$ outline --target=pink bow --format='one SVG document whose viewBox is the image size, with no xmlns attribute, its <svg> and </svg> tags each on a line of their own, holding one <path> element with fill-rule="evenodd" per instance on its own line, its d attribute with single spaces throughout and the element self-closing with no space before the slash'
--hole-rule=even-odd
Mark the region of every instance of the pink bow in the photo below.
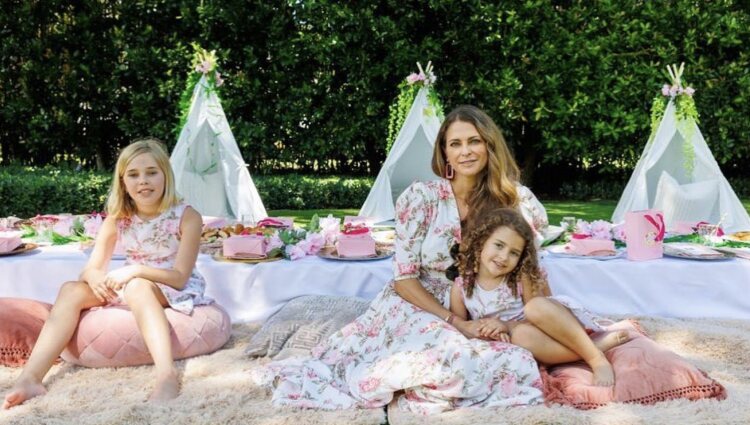
<svg viewBox="0 0 750 425">
<path fill-rule="evenodd" d="M 644 215 L 645 219 L 655 227 L 658 233 L 654 240 L 657 242 L 661 241 L 664 239 L 666 228 L 663 217 L 662 213 L 657 213 L 656 216 L 659 220 L 659 224 L 651 215 Z"/>
</svg>

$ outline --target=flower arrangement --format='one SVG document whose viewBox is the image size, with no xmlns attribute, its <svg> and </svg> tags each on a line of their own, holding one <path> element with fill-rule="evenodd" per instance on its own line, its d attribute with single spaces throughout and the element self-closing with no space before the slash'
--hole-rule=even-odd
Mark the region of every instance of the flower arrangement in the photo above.
<svg viewBox="0 0 750 425">
<path fill-rule="evenodd" d="M 61 245 L 73 242 L 83 242 L 90 241 L 94 239 L 106 215 L 103 213 L 94 212 L 88 215 L 81 215 L 77 216 L 69 215 L 38 215 L 30 220 L 32 225 L 22 226 L 23 233 L 21 237 L 32 239 L 37 242 L 50 242 L 54 245 Z"/>
<path fill-rule="evenodd" d="M 648 143 L 650 144 L 654 139 L 669 102 L 674 102 L 678 123 L 678 129 L 683 136 L 684 169 L 689 174 L 693 172 L 695 155 L 692 140 L 694 133 L 694 125 L 700 121 L 693 97 L 696 90 L 681 79 L 684 69 L 684 62 L 678 67 L 674 65 L 667 65 L 667 70 L 671 83 L 662 85 L 660 93 L 656 95 L 652 103 L 651 114 L 651 132 Z"/>
<path fill-rule="evenodd" d="M 297 260 L 309 255 L 316 255 L 324 246 L 332 244 L 339 233 L 339 227 L 340 219 L 329 216 L 324 218 L 320 218 L 316 215 L 314 215 L 305 229 L 297 228 L 285 228 L 267 227 L 267 232 L 261 232 L 266 238 L 267 249 L 266 254 L 269 258 L 281 256 L 289 260 Z"/>
<path fill-rule="evenodd" d="M 433 71 L 431 60 L 424 69 L 418 61 L 417 65 L 419 72 L 409 74 L 399 85 L 399 94 L 394 103 L 390 106 L 389 111 L 388 132 L 386 152 L 389 152 L 399 132 L 420 89 L 426 88 L 429 106 L 425 113 L 430 114 L 438 114 L 442 119 L 442 105 L 438 96 L 434 88 L 434 84 L 437 78 Z"/>
</svg>

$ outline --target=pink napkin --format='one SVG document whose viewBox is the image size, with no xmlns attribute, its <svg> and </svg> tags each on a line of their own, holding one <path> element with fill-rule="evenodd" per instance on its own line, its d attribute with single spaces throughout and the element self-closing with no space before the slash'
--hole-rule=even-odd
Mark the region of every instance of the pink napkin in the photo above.
<svg viewBox="0 0 750 425">
<path fill-rule="evenodd" d="M 0 232 L 0 253 L 6 253 L 12 251 L 22 244 L 21 236 L 20 232 L 9 231 Z"/>
</svg>

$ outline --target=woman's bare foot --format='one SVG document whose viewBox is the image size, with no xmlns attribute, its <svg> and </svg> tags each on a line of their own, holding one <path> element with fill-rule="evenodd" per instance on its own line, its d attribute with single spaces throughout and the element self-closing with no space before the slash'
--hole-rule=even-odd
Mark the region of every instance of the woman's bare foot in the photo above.
<svg viewBox="0 0 750 425">
<path fill-rule="evenodd" d="M 180 389 L 180 378 L 177 371 L 174 370 L 166 374 L 157 377 L 155 387 L 148 400 L 151 402 L 162 403 L 174 399 L 179 395 Z"/>
<path fill-rule="evenodd" d="M 592 359 L 586 361 L 591 368 L 593 373 L 593 385 L 598 386 L 613 386 L 615 382 L 614 370 L 604 354 L 600 353 L 601 354 Z"/>
<path fill-rule="evenodd" d="M 594 344 L 600 351 L 605 352 L 611 349 L 627 342 L 631 339 L 629 332 L 625 330 L 618 330 L 609 332 L 593 340 Z"/>
<path fill-rule="evenodd" d="M 21 404 L 27 400 L 47 393 L 46 388 L 39 382 L 28 379 L 18 380 L 11 390 L 5 397 L 3 404 L 3 409 L 8 409 L 17 405 Z"/>
</svg>

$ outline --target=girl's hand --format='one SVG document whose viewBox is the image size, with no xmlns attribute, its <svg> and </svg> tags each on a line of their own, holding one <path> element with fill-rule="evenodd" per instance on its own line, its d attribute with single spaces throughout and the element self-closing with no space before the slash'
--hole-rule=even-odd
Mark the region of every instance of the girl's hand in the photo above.
<svg viewBox="0 0 750 425">
<path fill-rule="evenodd" d="M 483 319 L 480 319 L 479 333 L 483 338 L 502 341 L 503 342 L 510 342 L 509 330 L 507 324 L 497 318 L 487 318 Z"/>
<path fill-rule="evenodd" d="M 116 298 L 117 296 L 113 289 L 109 288 L 106 283 L 106 278 L 87 283 L 97 299 L 101 302 L 108 302 Z"/>
<path fill-rule="evenodd" d="M 107 287 L 114 291 L 120 290 L 130 281 L 138 276 L 139 266 L 137 265 L 130 265 L 108 272 L 105 278 L 105 283 Z"/>
</svg>

